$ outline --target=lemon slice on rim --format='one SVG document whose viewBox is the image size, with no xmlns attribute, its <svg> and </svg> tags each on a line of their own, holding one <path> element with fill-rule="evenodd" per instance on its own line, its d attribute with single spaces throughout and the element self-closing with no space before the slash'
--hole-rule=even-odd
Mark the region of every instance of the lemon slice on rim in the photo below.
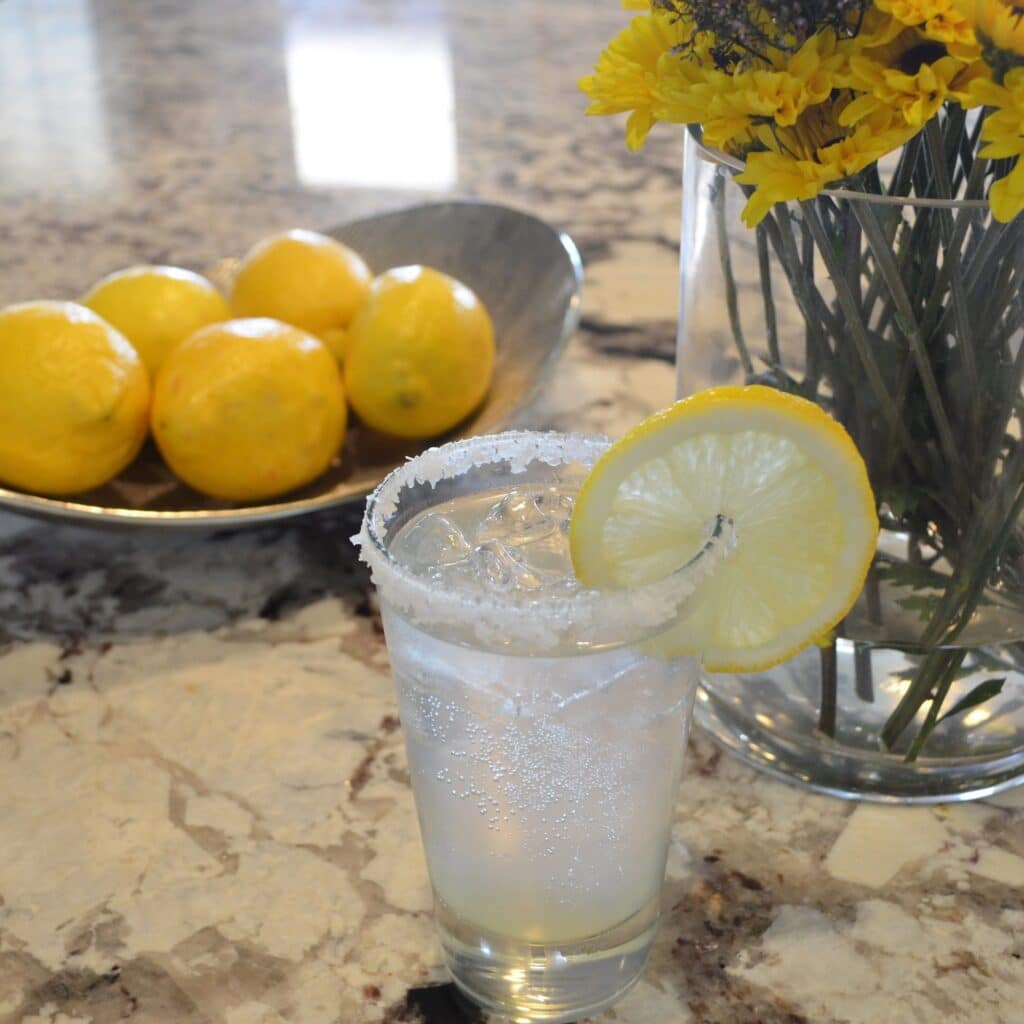
<svg viewBox="0 0 1024 1024">
<path fill-rule="evenodd" d="M 596 463 L 577 496 L 570 527 L 570 551 L 577 576 L 588 588 L 613 589 L 650 583 L 683 566 L 702 545 L 718 516 L 729 517 L 735 526 L 736 549 L 700 585 L 683 619 L 657 640 L 659 650 L 670 655 L 703 653 L 705 666 L 712 671 L 757 671 L 784 661 L 833 628 L 846 614 L 861 590 L 874 551 L 878 530 L 875 501 L 861 456 L 845 429 L 812 402 L 764 386 L 722 387 L 700 392 L 645 420 L 609 448 Z"/>
</svg>

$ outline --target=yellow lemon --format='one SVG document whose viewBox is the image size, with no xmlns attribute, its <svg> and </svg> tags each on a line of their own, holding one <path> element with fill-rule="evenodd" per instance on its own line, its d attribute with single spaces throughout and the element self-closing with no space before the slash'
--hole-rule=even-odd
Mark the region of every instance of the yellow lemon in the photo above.
<svg viewBox="0 0 1024 1024">
<path fill-rule="evenodd" d="M 697 589 L 687 616 L 660 639 L 658 646 L 668 654 L 703 653 L 706 667 L 713 671 L 755 671 L 777 664 L 811 644 L 843 618 L 860 592 L 875 549 L 878 530 L 875 502 L 862 458 L 846 431 L 814 403 L 761 386 L 710 388 L 644 421 L 608 449 L 587 477 L 577 497 L 570 526 L 570 545 L 576 575 L 586 586 L 612 588 L 649 583 L 686 564 L 720 516 L 732 520 L 736 548 Z"/>
<path fill-rule="evenodd" d="M 464 284 L 431 268 L 415 265 L 390 270 L 376 278 L 349 328 L 347 353 L 344 364 L 346 387 L 352 406 L 364 422 L 380 432 L 408 439 L 430 438 L 455 426 L 482 401 L 490 385 L 495 359 L 495 340 L 490 316 L 478 297 Z"/>
<path fill-rule="evenodd" d="M 150 392 L 149 377 L 136 351 L 120 333 L 86 307 L 70 302 L 36 301 L 9 306 L 0 311 L 0 481 L 31 492 L 61 496 L 85 491 L 107 482 L 132 461 L 146 437 Z"/>
<path fill-rule="evenodd" d="M 207 494 L 230 501 L 258 500 L 281 494 L 313 480 L 327 468 L 345 437 L 346 409 L 340 370 L 332 355 L 318 338 L 272 319 L 239 319 L 205 327 L 170 352 L 155 382 L 151 424 L 158 447 L 173 471 L 190 486 Z"/>
<path fill-rule="evenodd" d="M 231 313 L 226 301 L 210 281 L 198 274 L 177 267 L 140 265 L 112 273 L 96 283 L 81 301 L 123 333 L 138 351 L 150 373 L 155 374 L 171 350 L 202 326 L 230 319 Z"/>
<path fill-rule="evenodd" d="M 368 288 L 372 275 L 364 260 L 350 248 L 331 238 L 311 231 L 296 229 L 265 238 L 254 246 L 242 260 L 233 284 L 230 299 L 233 312 L 239 317 L 270 317 L 295 326 L 320 338 L 339 360 L 344 356 L 345 331 Z"/>
</svg>

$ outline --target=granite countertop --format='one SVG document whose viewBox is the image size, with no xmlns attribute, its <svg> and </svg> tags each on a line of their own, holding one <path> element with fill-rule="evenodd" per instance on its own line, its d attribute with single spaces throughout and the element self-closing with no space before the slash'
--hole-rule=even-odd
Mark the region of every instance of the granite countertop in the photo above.
<svg viewBox="0 0 1024 1024">
<path fill-rule="evenodd" d="M 385 648 L 367 581 L 347 543 L 356 513 L 341 511 L 239 533 L 128 533 L 60 527 L 0 514 L 0 1021 L 30 1024 L 283 1024 L 456 1021 L 440 962 Z M 589 265 L 583 326 L 530 423 L 618 432 L 673 396 L 672 356 L 677 285 L 678 139 L 665 133 L 639 159 L 625 154 L 619 124 L 585 119 L 573 84 L 625 17 L 612 0 L 520 0 L 512 5 L 465 0 L 250 0 L 246 3 L 8 0 L 0 6 L 0 302 L 75 295 L 103 273 L 143 259 L 203 267 L 280 227 L 322 227 L 433 195 L 476 195 L 528 209 L 571 231 Z M 678 806 L 662 930 L 642 984 L 599 1020 L 627 1024 L 1017 1024 L 1024 1014 L 1024 793 L 965 806 L 904 809 L 842 803 L 759 777 L 695 737 Z"/>
</svg>

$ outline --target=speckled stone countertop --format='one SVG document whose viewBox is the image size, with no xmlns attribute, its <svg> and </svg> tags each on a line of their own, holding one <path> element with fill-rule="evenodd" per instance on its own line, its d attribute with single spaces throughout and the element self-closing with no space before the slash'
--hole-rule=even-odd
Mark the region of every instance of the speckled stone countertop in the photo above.
<svg viewBox="0 0 1024 1024">
<path fill-rule="evenodd" d="M 463 1020 L 444 987 L 386 655 L 365 577 L 346 542 L 355 521 L 347 511 L 242 533 L 166 535 L 60 528 L 0 514 L 0 1022 L 99 1024 L 127 1019 L 156 1024 L 356 1024 Z M 260 0 L 215 4 L 189 0 L 5 0 L 0 18 L 0 301 L 74 296 L 101 274 L 141 259 L 202 267 L 283 226 L 325 226 L 436 194 L 476 195 L 521 206 L 571 231 L 589 264 L 583 327 L 531 423 L 619 431 L 671 399 L 678 199 L 677 139 L 665 135 L 638 158 L 626 156 L 617 124 L 585 120 L 573 84 L 625 16 L 611 0 L 520 0 L 512 5 L 465 0 Z M 790 789 L 733 763 L 696 737 L 679 801 L 662 930 L 642 984 L 600 1020 L 625 1024 L 1018 1024 L 1024 1017 L 1024 798 L 1012 792 L 988 803 L 926 810 L 855 806 Z"/>
</svg>

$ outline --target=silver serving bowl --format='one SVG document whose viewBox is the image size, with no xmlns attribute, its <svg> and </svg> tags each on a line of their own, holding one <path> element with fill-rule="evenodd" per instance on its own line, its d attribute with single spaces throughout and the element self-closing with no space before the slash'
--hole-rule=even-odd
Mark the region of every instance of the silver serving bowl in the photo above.
<svg viewBox="0 0 1024 1024">
<path fill-rule="evenodd" d="M 449 274 L 469 285 L 488 307 L 495 325 L 497 356 L 492 387 L 482 406 L 456 429 L 430 442 L 404 443 L 378 435 L 356 422 L 351 425 L 342 451 L 329 469 L 310 485 L 271 501 L 249 505 L 231 505 L 198 493 L 175 478 L 150 441 L 124 473 L 102 487 L 66 501 L 0 488 L 0 508 L 68 521 L 129 526 L 214 527 L 255 523 L 302 514 L 363 499 L 395 465 L 431 444 L 457 437 L 497 431 L 507 425 L 535 396 L 579 323 L 583 271 L 580 256 L 571 238 L 536 217 L 501 205 L 472 201 L 447 201 L 412 207 L 351 222 L 325 232 L 355 248 L 377 273 L 398 265 L 425 263 Z M 238 261 L 228 258 L 209 270 L 209 276 L 221 285 L 229 282 Z"/>
</svg>

